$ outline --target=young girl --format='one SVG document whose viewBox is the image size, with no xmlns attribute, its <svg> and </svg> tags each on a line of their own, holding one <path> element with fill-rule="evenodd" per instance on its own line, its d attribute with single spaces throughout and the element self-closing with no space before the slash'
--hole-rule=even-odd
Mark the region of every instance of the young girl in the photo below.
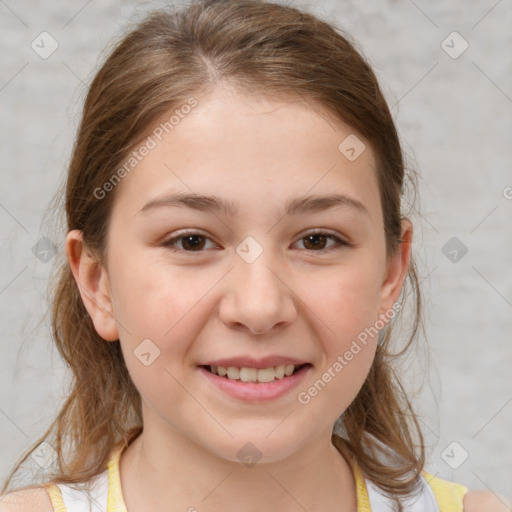
<svg viewBox="0 0 512 512">
<path fill-rule="evenodd" d="M 418 283 L 411 252 L 413 224 L 400 212 L 405 170 L 398 135 L 373 71 L 340 30 L 292 7 L 251 0 L 195 3 L 178 12 L 168 9 L 153 13 L 119 43 L 89 86 L 66 186 L 67 258 L 55 290 L 52 330 L 58 349 L 73 372 L 72 390 L 53 424 L 13 470 L 3 489 L 0 511 L 244 511 L 450 511 L 505 510 L 491 493 L 470 492 L 462 485 L 439 479 L 424 470 L 425 456 L 420 426 L 391 366 L 392 326 L 409 296 L 402 290 L 408 276 L 411 282 L 416 315 L 407 348 L 416 335 L 421 316 Z M 14 490 L 8 486 L 20 466 L 32 452 L 47 461 L 43 485 Z"/>
</svg>

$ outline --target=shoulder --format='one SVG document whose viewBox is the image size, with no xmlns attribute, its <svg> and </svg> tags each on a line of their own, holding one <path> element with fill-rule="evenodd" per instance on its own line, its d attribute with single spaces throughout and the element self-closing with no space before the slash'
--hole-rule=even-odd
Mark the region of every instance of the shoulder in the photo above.
<svg viewBox="0 0 512 512">
<path fill-rule="evenodd" d="M 488 491 L 469 491 L 464 495 L 463 504 L 463 512 L 510 512 L 511 508 L 506 505 L 505 501 L 493 493 Z"/>
<path fill-rule="evenodd" d="M 0 495 L 0 512 L 53 512 L 54 510 L 47 492 L 44 487 L 39 486 L 37 487 L 30 487 Z"/>
<path fill-rule="evenodd" d="M 425 479 L 433 492 L 437 501 L 439 508 L 447 510 L 461 510 L 464 512 L 512 512 L 512 507 L 508 504 L 504 498 L 490 491 L 473 491 L 469 490 L 463 485 L 447 480 L 441 479 L 423 470 L 422 475 Z"/>
</svg>

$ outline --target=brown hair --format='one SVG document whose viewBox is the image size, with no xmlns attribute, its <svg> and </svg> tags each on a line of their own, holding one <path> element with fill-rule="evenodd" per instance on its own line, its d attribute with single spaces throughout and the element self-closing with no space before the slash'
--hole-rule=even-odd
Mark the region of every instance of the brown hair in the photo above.
<svg viewBox="0 0 512 512">
<path fill-rule="evenodd" d="M 405 165 L 397 131 L 374 72 L 344 30 L 322 21 L 315 15 L 287 6 L 254 0 L 194 2 L 180 11 L 167 7 L 150 14 L 127 34 L 112 51 L 90 85 L 69 167 L 65 192 L 67 230 L 80 229 L 88 247 L 96 252 L 101 263 L 106 265 L 106 232 L 116 190 L 98 200 L 93 191 L 106 183 L 155 120 L 170 109 L 183 104 L 193 95 L 206 94 L 222 81 L 241 92 L 263 94 L 295 93 L 324 107 L 369 142 L 375 155 L 388 257 L 399 249 L 401 230 L 401 199 L 404 192 Z M 3 486 L 5 492 L 13 476 L 37 445 L 46 439 L 57 450 L 58 466 L 50 481 L 68 483 L 85 481 L 105 469 L 112 448 L 119 443 L 127 444 L 142 431 L 141 399 L 127 371 L 118 341 L 107 342 L 99 336 L 83 303 L 69 265 L 66 261 L 61 263 L 52 290 L 52 332 L 57 348 L 72 371 L 71 390 L 53 423 L 16 465 Z M 404 349 L 395 355 L 389 351 L 392 329 L 398 318 L 390 321 L 380 342 L 370 371 L 359 393 L 340 418 L 346 436 L 332 435 L 334 445 L 386 493 L 400 497 L 414 491 L 425 462 L 425 451 L 421 429 L 404 390 L 394 372 L 392 362 L 409 348 L 421 324 L 422 305 L 415 263 L 412 257 L 402 292 L 401 305 L 406 302 L 408 282 L 412 285 L 414 322 Z M 396 455 L 392 463 L 381 459 L 387 445 Z"/>
</svg>

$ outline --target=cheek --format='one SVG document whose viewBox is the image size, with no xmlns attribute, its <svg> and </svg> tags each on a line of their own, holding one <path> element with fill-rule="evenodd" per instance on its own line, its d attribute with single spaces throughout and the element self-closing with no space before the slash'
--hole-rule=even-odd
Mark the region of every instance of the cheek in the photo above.
<svg viewBox="0 0 512 512">
<path fill-rule="evenodd" d="M 321 375 L 320 378 L 315 380 L 302 396 L 302 402 L 309 400 L 313 404 L 316 400 L 318 409 L 317 414 L 324 415 L 329 418 L 329 422 L 334 422 L 347 408 L 353 402 L 361 388 L 367 376 L 373 360 L 374 349 L 369 345 L 361 350 L 358 355 L 355 355 L 351 361 L 345 361 L 344 363 L 337 361 L 338 364 L 330 364 Z"/>
<path fill-rule="evenodd" d="M 340 267 L 338 271 L 326 270 L 325 276 L 318 275 L 303 281 L 301 296 L 306 304 L 329 329 L 334 345 L 355 337 L 366 328 L 374 324 L 377 318 L 379 302 L 379 284 L 377 278 L 371 272 L 367 263 L 355 266 Z"/>
<path fill-rule="evenodd" d="M 211 275 L 207 276 L 195 270 L 177 266 L 173 267 L 165 262 L 153 260 L 141 262 L 134 258 L 125 261 L 116 269 L 115 314 L 135 343 L 140 338 L 153 338 L 159 344 L 168 339 L 179 326 L 182 320 L 193 313 L 194 309 L 212 286 L 210 282 L 214 280 Z"/>
<path fill-rule="evenodd" d="M 120 329 L 120 339 L 127 368 L 136 387 L 148 403 L 179 403 L 187 398 L 178 382 L 182 382 L 191 360 L 190 352 L 211 312 L 207 306 L 208 293 L 219 279 L 218 272 L 202 272 L 198 269 L 172 266 L 161 261 L 151 260 L 139 265 L 133 260 L 127 260 L 119 267 L 116 292 L 119 299 L 116 315 L 126 330 Z"/>
<path fill-rule="evenodd" d="M 299 403 L 308 408 L 307 413 L 326 418 L 333 423 L 343 411 L 354 401 L 368 374 L 375 356 L 376 341 L 368 337 L 366 339 L 348 336 L 325 347 L 327 357 L 318 368 L 314 376 L 302 386 L 297 397 Z"/>
<path fill-rule="evenodd" d="M 327 404 L 346 407 L 356 396 L 368 373 L 374 358 L 378 333 L 375 327 L 378 310 L 378 281 L 368 270 L 369 266 L 361 265 L 361 267 L 340 268 L 337 274 L 330 271 L 329 276 L 319 282 L 326 282 L 325 286 L 314 286 L 314 281 L 303 283 L 302 295 L 307 298 L 306 303 L 319 319 L 319 325 L 322 332 L 322 357 L 319 370 L 320 379 L 315 375 L 316 380 L 306 385 L 315 387 L 310 389 L 312 398 L 321 392 L 323 397 L 319 400 Z"/>
</svg>

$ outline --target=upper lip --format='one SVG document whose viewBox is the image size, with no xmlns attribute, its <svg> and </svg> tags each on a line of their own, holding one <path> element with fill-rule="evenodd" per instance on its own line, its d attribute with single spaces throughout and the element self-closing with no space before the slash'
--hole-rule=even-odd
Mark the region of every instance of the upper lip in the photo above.
<svg viewBox="0 0 512 512">
<path fill-rule="evenodd" d="M 288 364 L 299 365 L 308 364 L 308 362 L 306 361 L 286 356 L 269 356 L 258 359 L 248 356 L 237 356 L 239 357 L 217 359 L 210 361 L 199 366 L 221 366 L 226 368 L 231 367 L 236 367 L 240 368 L 243 367 L 261 369 L 283 365 L 290 365 Z"/>
</svg>

